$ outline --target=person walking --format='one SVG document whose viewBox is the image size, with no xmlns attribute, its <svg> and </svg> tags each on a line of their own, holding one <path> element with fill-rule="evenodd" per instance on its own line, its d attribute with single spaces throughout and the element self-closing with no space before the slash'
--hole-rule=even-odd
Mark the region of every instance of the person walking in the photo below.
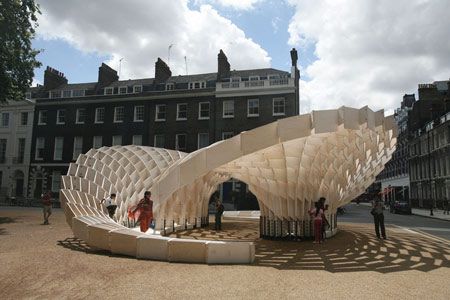
<svg viewBox="0 0 450 300">
<path fill-rule="evenodd" d="M 136 215 L 137 211 L 139 215 L 137 217 L 140 223 L 140 228 L 141 232 L 146 232 L 148 229 L 151 222 L 153 218 L 153 202 L 151 199 L 151 192 L 147 190 L 144 194 L 144 198 L 139 201 L 136 207 L 133 211 L 133 215 Z"/>
<path fill-rule="evenodd" d="M 446 202 L 446 206 L 444 211 L 444 215 L 445 214 L 449 215 L 450 213 L 450 200 L 447 200 Z"/>
<path fill-rule="evenodd" d="M 216 205 L 215 222 L 215 231 L 222 230 L 221 223 L 221 218 L 223 214 L 224 210 L 224 206 L 220 200 L 218 199 L 216 199 Z"/>
<path fill-rule="evenodd" d="M 381 200 L 377 195 L 374 200 L 373 199 L 371 214 L 372 214 L 374 218 L 375 232 L 378 239 L 379 239 L 381 238 L 382 235 L 383 239 L 387 239 L 385 229 L 384 220 L 384 216 L 383 212 L 384 208 L 383 204 Z M 381 231 L 381 236 L 380 235 L 380 229 Z"/>
<path fill-rule="evenodd" d="M 114 193 L 112 193 L 109 198 L 103 199 L 102 199 L 100 203 L 103 204 L 101 203 L 105 202 L 105 206 L 108 212 L 110 218 L 113 218 L 114 215 L 116 210 L 117 206 L 114 202 L 116 198 L 116 194 Z"/>
<path fill-rule="evenodd" d="M 52 208 L 51 193 L 52 192 L 48 191 L 47 192 L 41 195 L 41 200 L 43 207 L 44 225 L 49 225 L 49 218 L 52 213 Z"/>
<path fill-rule="evenodd" d="M 314 223 L 314 235 L 315 239 L 314 243 L 321 243 L 322 239 L 322 227 L 323 217 L 324 213 L 322 208 L 320 202 L 316 202 L 315 204 L 315 208 L 308 211 L 310 215 L 313 219 Z"/>
</svg>

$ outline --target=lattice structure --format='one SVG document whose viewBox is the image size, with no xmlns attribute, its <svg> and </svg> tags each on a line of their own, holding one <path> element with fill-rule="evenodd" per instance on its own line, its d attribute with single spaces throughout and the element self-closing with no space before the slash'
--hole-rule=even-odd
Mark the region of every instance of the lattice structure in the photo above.
<svg viewBox="0 0 450 300">
<path fill-rule="evenodd" d="M 329 205 L 328 216 L 335 228 L 335 213 L 337 208 L 347 203 L 364 191 L 381 171 L 395 149 L 396 139 L 396 126 L 392 116 L 384 117 L 384 111 L 373 112 L 367 107 L 360 109 L 342 107 L 336 110 L 316 111 L 309 114 L 286 118 L 240 134 L 227 140 L 218 142 L 189 154 L 157 148 L 136 146 L 116 146 L 93 149 L 78 158 L 77 162 L 71 165 L 67 176 L 63 176 L 63 186 L 61 193 L 69 223 L 72 217 L 95 214 L 106 215 L 98 205 L 98 200 L 113 192 L 118 194 L 116 201 L 118 206 L 115 218 L 120 225 L 127 222 L 127 208 L 137 202 L 146 190 L 152 191 L 156 228 L 164 232 L 204 225 L 208 217 L 208 200 L 219 184 L 231 178 L 240 180 L 248 184 L 250 191 L 256 195 L 261 211 L 261 232 L 263 236 L 310 236 L 310 225 L 308 211 L 319 197 L 325 197 Z"/>
</svg>

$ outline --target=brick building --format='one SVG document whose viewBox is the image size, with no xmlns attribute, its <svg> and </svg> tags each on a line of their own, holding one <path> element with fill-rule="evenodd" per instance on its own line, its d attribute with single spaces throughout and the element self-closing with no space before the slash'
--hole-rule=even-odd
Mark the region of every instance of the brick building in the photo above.
<svg viewBox="0 0 450 300">
<path fill-rule="evenodd" d="M 155 64 L 155 78 L 128 80 L 119 80 L 117 72 L 103 63 L 99 68 L 97 82 L 70 84 L 63 73 L 49 67 L 44 72 L 44 85 L 29 90 L 36 104 L 32 141 L 29 192 L 29 197 L 36 197 L 44 190 L 50 189 L 56 193 L 59 189 L 61 175 L 66 173 L 69 163 L 90 149 L 104 146 L 133 144 L 160 147 L 190 152 L 241 132 L 299 113 L 299 72 L 297 66 L 297 53 L 294 48 L 291 52 L 292 68 L 290 72 L 270 68 L 236 71 L 231 69 L 225 53 L 221 50 L 218 56 L 218 72 L 212 73 L 178 76 L 173 76 L 167 64 L 159 58 Z M 222 198 L 231 197 L 231 191 L 245 193 L 244 184 L 232 182 L 222 189 Z"/>
</svg>

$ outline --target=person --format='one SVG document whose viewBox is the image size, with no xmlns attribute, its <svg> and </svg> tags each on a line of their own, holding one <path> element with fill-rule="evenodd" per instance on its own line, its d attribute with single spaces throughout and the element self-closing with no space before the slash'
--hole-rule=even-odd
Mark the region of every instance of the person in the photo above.
<svg viewBox="0 0 450 300">
<path fill-rule="evenodd" d="M 325 215 L 325 211 L 328 210 L 328 205 L 325 205 L 326 199 L 327 198 L 321 197 L 319 200 L 319 205 L 322 210 L 323 210 L 322 219 L 321 233 L 322 233 L 321 237 L 321 241 L 323 242 L 325 241 L 326 233 L 326 228 L 330 226 L 328 220 L 327 220 Z"/>
<path fill-rule="evenodd" d="M 49 218 L 52 213 L 52 208 L 51 193 L 52 192 L 48 191 L 40 196 L 42 197 L 41 199 L 43 206 L 44 225 L 49 225 Z"/>
<path fill-rule="evenodd" d="M 216 205 L 215 222 L 215 230 L 220 230 L 222 229 L 221 224 L 221 218 L 223 214 L 224 210 L 224 206 L 221 201 L 217 198 L 216 201 Z"/>
<path fill-rule="evenodd" d="M 378 239 L 380 239 L 380 228 L 381 230 L 381 235 L 383 239 L 387 239 L 386 237 L 384 221 L 384 216 L 383 212 L 384 208 L 383 203 L 380 198 L 379 196 L 376 196 L 372 204 L 372 208 L 371 212 L 374 218 L 375 232 Z"/>
<path fill-rule="evenodd" d="M 151 199 L 151 192 L 149 191 L 145 191 L 144 196 L 144 198 L 139 201 L 136 207 L 133 211 L 133 215 L 136 216 L 136 212 L 140 213 L 139 214 L 137 218 L 140 223 L 140 228 L 141 232 L 146 232 L 148 229 L 151 222 L 153 218 L 153 202 Z"/>
<path fill-rule="evenodd" d="M 319 201 L 315 203 L 315 208 L 308 211 L 310 215 L 313 219 L 314 223 L 314 235 L 315 239 L 314 243 L 321 243 L 322 237 L 322 230 L 323 210 L 320 206 L 321 205 Z"/>
<path fill-rule="evenodd" d="M 114 194 L 113 192 L 108 198 L 104 199 L 102 199 L 100 203 L 102 204 L 104 202 L 110 218 L 113 218 L 114 215 L 117 207 L 114 203 L 116 196 L 115 192 Z"/>
<path fill-rule="evenodd" d="M 446 203 L 446 209 L 444 210 L 444 214 L 445 214 L 449 215 L 450 213 L 450 200 L 447 200 Z"/>
</svg>

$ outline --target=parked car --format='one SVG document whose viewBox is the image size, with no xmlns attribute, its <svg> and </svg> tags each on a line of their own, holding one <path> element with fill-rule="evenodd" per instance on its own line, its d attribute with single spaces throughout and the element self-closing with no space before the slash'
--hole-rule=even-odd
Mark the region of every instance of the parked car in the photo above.
<svg viewBox="0 0 450 300">
<path fill-rule="evenodd" d="M 396 201 L 394 204 L 393 211 L 395 214 L 400 213 L 402 213 L 411 214 L 412 212 L 411 208 L 408 202 L 402 201 Z"/>
</svg>

